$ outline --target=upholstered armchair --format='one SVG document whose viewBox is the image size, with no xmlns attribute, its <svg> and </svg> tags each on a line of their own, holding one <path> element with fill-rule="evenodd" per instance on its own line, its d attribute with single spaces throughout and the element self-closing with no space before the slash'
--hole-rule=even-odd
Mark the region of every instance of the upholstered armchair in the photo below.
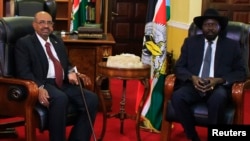
<svg viewBox="0 0 250 141">
<path fill-rule="evenodd" d="M 175 80 L 176 79 L 174 74 L 170 74 L 165 78 L 164 98 L 163 117 L 161 131 L 161 141 L 170 141 L 171 137 L 172 125 L 173 122 L 178 122 L 175 112 L 171 103 L 171 97 L 174 90 Z M 226 111 L 226 116 L 225 114 L 227 124 L 243 124 L 243 119 L 244 115 L 243 111 L 245 90 L 250 89 L 250 80 L 234 84 L 232 88 L 232 93 L 233 103 L 229 104 Z M 230 21 L 228 26 L 224 34 L 228 37 L 239 42 L 242 50 L 242 54 L 245 59 L 245 64 L 248 71 L 249 49 L 249 25 L 240 22 L 236 22 Z M 207 125 L 207 117 L 208 112 L 205 103 L 198 103 L 191 108 L 194 114 L 197 126 L 201 126 L 206 127 Z M 196 34 L 201 34 L 201 30 L 192 23 L 189 29 L 188 36 L 192 36 Z"/>
<path fill-rule="evenodd" d="M 34 32 L 32 25 L 33 17 L 21 16 L 16 17 L 5 17 L 0 19 L 0 115 L 6 117 L 20 117 L 24 120 L 19 120 L 16 125 L 12 124 L 12 127 L 17 126 L 24 125 L 25 129 L 26 141 L 36 141 L 36 128 L 38 128 L 41 132 L 47 129 L 48 123 L 48 112 L 46 108 L 37 103 L 38 95 L 38 86 L 32 81 L 19 79 L 15 78 L 14 57 L 13 49 L 17 40 L 21 37 Z M 77 116 L 74 106 L 70 104 L 68 108 L 67 119 L 67 124 L 72 125 L 75 120 Z M 7 125 L 3 127 L 8 127 L 8 123 Z"/>
</svg>

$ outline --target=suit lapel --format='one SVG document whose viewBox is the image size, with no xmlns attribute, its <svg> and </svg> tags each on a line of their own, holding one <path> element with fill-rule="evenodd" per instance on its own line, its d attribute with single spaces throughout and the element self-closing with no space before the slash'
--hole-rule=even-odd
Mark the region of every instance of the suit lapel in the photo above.
<svg viewBox="0 0 250 141">
<path fill-rule="evenodd" d="M 215 54 L 214 71 L 215 70 L 219 67 L 220 63 L 220 61 L 221 59 L 219 58 L 223 57 L 223 53 L 224 49 L 223 47 L 223 43 L 220 37 L 219 37 L 217 42 Z M 214 72 L 215 74 L 215 71 Z"/>
<path fill-rule="evenodd" d="M 196 46 L 194 50 L 193 48 L 192 50 L 196 56 L 197 59 L 193 59 L 196 61 L 195 64 L 200 64 L 198 65 L 194 65 L 198 67 L 196 69 L 198 73 L 200 70 L 201 64 L 202 66 L 203 59 L 203 55 L 205 47 L 205 40 L 203 36 L 199 36 L 196 40 L 195 38 L 195 42 L 194 40 Z"/>
<path fill-rule="evenodd" d="M 202 64 L 203 58 L 204 55 L 203 55 L 205 48 L 205 39 L 203 38 L 199 38 L 201 39 L 197 41 L 198 43 L 197 42 L 198 47 L 196 51 L 198 52 L 196 53 L 200 56 L 197 56 L 201 59 L 199 59 L 199 63 Z"/>
<path fill-rule="evenodd" d="M 49 66 L 48 61 L 48 60 L 43 48 L 43 47 L 37 37 L 36 34 L 33 34 L 32 36 L 32 40 L 34 45 L 33 45 L 35 50 L 37 51 L 35 51 L 40 59 L 39 59 L 43 69 L 43 72 L 45 72 L 47 76 L 48 64 Z"/>
</svg>

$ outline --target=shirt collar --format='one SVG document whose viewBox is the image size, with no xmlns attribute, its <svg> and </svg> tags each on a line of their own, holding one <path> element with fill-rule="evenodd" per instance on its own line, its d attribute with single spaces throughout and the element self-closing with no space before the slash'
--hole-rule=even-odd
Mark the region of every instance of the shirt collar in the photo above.
<svg viewBox="0 0 250 141">
<path fill-rule="evenodd" d="M 51 43 L 50 40 L 50 38 L 46 39 L 48 40 L 46 41 L 37 33 L 36 32 L 36 37 L 37 35 L 38 39 L 42 45 L 43 46 L 44 46 L 46 42 L 47 42 Z"/>
<path fill-rule="evenodd" d="M 216 44 L 218 39 L 218 35 L 213 41 L 212 39 L 213 44 Z M 205 42 L 208 43 L 209 42 L 205 37 Z"/>
</svg>

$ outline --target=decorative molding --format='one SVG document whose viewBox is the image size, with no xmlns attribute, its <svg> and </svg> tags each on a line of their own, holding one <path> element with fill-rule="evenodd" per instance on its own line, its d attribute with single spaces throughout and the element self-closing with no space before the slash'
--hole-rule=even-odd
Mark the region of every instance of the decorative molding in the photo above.
<svg viewBox="0 0 250 141">
<path fill-rule="evenodd" d="M 188 30 L 190 25 L 190 24 L 179 22 L 170 20 L 170 21 L 167 22 L 168 26 L 170 26 L 181 29 Z"/>
</svg>

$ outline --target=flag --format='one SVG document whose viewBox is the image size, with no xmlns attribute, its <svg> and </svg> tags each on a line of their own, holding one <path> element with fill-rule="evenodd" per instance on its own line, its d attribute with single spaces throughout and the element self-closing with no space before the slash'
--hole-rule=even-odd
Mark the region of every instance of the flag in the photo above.
<svg viewBox="0 0 250 141">
<path fill-rule="evenodd" d="M 85 11 L 87 3 L 87 0 L 73 0 L 72 13 L 71 12 L 72 17 L 70 29 L 71 32 L 76 31 L 77 31 L 78 27 L 83 25 L 86 20 L 86 13 Z"/>
<path fill-rule="evenodd" d="M 150 93 L 144 106 L 142 112 L 142 120 L 141 127 L 149 130 L 153 132 L 160 132 L 162 117 L 162 111 L 164 96 L 163 94 L 164 90 L 164 84 L 166 73 L 166 56 L 167 50 L 166 45 L 167 35 L 166 37 L 167 29 L 167 21 L 170 17 L 170 0 L 149 0 L 146 20 L 145 31 L 143 39 L 143 45 L 142 54 L 141 58 L 143 63 L 151 65 Z"/>
</svg>

